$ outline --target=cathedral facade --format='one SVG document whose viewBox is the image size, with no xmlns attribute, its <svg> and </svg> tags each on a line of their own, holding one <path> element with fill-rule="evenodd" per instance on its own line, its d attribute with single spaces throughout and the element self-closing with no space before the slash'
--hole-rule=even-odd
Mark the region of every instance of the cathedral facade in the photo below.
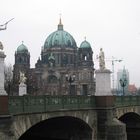
<svg viewBox="0 0 140 140">
<path fill-rule="evenodd" d="M 81 43 L 80 47 L 77 47 L 76 41 L 74 39 L 71 34 L 70 34 L 63 29 L 63 26 L 60 19 L 58 26 L 56 31 L 50 34 L 45 41 L 43 48 L 41 50 L 41 58 L 38 59 L 36 65 L 35 63 L 35 68 L 30 68 L 30 54 L 27 47 L 22 43 L 17 49 L 15 53 L 15 62 L 13 70 L 13 86 L 12 91 L 13 89 L 13 95 L 18 95 L 19 80 L 20 76 L 18 73 L 23 72 L 27 78 L 26 82 L 27 88 L 27 93 L 31 95 L 87 95 L 94 95 L 95 89 L 94 71 L 93 52 L 90 43 L 85 40 Z"/>
</svg>

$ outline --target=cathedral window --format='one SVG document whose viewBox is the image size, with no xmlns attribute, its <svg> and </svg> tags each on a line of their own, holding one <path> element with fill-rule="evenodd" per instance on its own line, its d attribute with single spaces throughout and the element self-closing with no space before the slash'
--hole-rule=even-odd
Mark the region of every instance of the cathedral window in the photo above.
<svg viewBox="0 0 140 140">
<path fill-rule="evenodd" d="M 57 55 L 58 61 L 57 59 L 59 65 L 60 63 L 60 55 L 58 53 Z"/>
<path fill-rule="evenodd" d="M 63 62 L 65 65 L 69 62 L 67 62 L 68 60 L 67 59 L 67 55 L 65 53 L 63 56 Z"/>
<path fill-rule="evenodd" d="M 23 62 L 21 61 L 23 61 L 21 57 L 20 57 L 18 62 L 21 63 Z"/>
<path fill-rule="evenodd" d="M 58 40 L 55 40 L 54 43 L 54 45 L 58 45 Z"/>
<path fill-rule="evenodd" d="M 67 42 L 67 43 L 69 47 L 71 47 L 71 43 L 69 39 Z"/>
<path fill-rule="evenodd" d="M 84 60 L 87 61 L 87 56 L 84 56 Z"/>
<path fill-rule="evenodd" d="M 73 55 L 71 55 L 70 58 L 70 62 L 72 65 L 73 61 Z"/>
</svg>

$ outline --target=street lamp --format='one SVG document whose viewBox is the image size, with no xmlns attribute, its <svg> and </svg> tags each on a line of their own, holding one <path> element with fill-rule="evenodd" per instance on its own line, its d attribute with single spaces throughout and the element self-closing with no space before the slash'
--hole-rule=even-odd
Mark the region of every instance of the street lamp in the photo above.
<svg viewBox="0 0 140 140">
<path fill-rule="evenodd" d="M 120 84 L 123 89 L 123 97 L 124 95 L 124 89 L 127 83 L 127 79 L 126 78 L 118 80 L 120 81 Z"/>
<path fill-rule="evenodd" d="M 66 74 L 65 77 L 66 77 L 66 81 L 70 82 L 69 83 L 69 93 L 71 96 L 71 85 L 75 80 L 75 75 L 70 75 Z"/>
<path fill-rule="evenodd" d="M 114 67 L 114 62 L 122 62 L 124 60 L 120 59 L 115 59 L 112 55 L 112 61 L 111 59 L 112 63 L 112 87 L 114 91 L 115 85 L 114 87 L 115 83 L 114 85 L 115 81 L 115 77 L 114 74 L 115 76 L 114 72 L 115 74 Z"/>
</svg>

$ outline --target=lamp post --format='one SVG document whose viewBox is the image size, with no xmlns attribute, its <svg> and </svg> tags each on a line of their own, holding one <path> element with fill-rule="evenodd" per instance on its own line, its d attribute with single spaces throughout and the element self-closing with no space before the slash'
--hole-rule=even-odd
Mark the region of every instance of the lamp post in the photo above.
<svg viewBox="0 0 140 140">
<path fill-rule="evenodd" d="M 70 75 L 66 74 L 65 77 L 66 77 L 66 81 L 69 82 L 69 94 L 71 95 L 72 94 L 71 91 L 71 85 L 75 80 L 75 75 Z"/>
<path fill-rule="evenodd" d="M 112 63 L 112 87 L 114 91 L 115 87 L 115 77 L 114 72 L 115 74 L 114 67 L 114 63 L 117 62 L 122 62 L 124 60 L 120 59 L 115 59 L 112 55 L 112 61 L 111 59 Z"/>
<path fill-rule="evenodd" d="M 118 80 L 120 81 L 120 84 L 123 89 L 123 97 L 124 95 L 124 89 L 127 83 L 127 79 L 126 78 Z"/>
</svg>

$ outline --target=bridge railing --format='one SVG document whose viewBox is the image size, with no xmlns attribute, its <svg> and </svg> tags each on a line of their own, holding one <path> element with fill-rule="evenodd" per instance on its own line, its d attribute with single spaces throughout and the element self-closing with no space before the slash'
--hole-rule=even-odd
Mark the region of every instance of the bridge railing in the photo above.
<svg viewBox="0 0 140 140">
<path fill-rule="evenodd" d="M 131 106 L 140 106 L 140 96 L 116 96 L 115 102 L 115 106 L 118 107 Z"/>
<path fill-rule="evenodd" d="M 82 95 L 76 96 L 67 96 L 69 95 L 61 96 L 51 96 L 47 95 L 33 96 L 25 95 L 27 96 L 10 96 L 9 98 L 8 105 L 8 109 L 10 114 L 37 113 L 50 111 L 69 110 L 89 109 L 98 109 L 100 106 L 103 107 L 107 105 L 108 106 L 110 99 L 106 98 L 109 99 L 105 101 L 102 99 L 107 99 L 104 97 L 99 101 L 103 101 L 98 103 L 98 99 L 102 98 L 103 97 L 98 98 L 95 96 L 80 96 Z M 140 96 L 115 96 L 115 102 L 113 103 L 115 107 L 135 106 L 140 106 Z M 103 103 L 103 106 L 101 106 L 102 102 L 106 102 L 105 104 Z"/>
<path fill-rule="evenodd" d="M 93 108 L 95 107 L 95 100 L 94 96 L 53 96 L 45 95 L 35 96 L 31 96 L 27 95 L 29 96 L 10 96 L 9 99 L 9 113 L 12 114 L 32 113 L 46 112 L 49 111 L 66 110 L 80 109 Z"/>
</svg>

